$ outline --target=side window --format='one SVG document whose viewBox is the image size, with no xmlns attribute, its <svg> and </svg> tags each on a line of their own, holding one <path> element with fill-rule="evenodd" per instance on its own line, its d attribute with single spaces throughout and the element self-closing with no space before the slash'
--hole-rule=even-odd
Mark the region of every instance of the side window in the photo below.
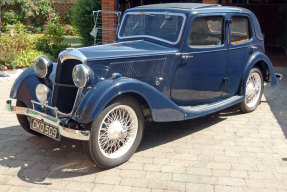
<svg viewBox="0 0 287 192">
<path fill-rule="evenodd" d="M 242 43 L 248 41 L 251 37 L 250 31 L 249 22 L 248 18 L 243 16 L 233 16 L 231 19 L 231 34 L 230 36 L 231 44 L 235 44 Z"/>
<path fill-rule="evenodd" d="M 193 22 L 191 27 L 191 31 L 189 37 L 189 45 L 192 46 L 209 46 L 207 47 L 213 46 L 217 46 L 223 44 L 224 40 L 224 27 L 223 23 L 224 19 L 222 16 L 209 16 L 207 17 L 202 17 L 196 18 Z"/>
</svg>

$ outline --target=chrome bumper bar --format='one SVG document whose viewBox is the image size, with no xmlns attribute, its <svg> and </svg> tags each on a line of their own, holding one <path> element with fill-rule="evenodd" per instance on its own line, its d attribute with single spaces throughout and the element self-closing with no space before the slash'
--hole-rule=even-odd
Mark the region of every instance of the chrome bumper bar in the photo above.
<svg viewBox="0 0 287 192">
<path fill-rule="evenodd" d="M 58 127 L 60 135 L 68 138 L 80 140 L 89 140 L 90 136 L 90 131 L 86 130 L 77 130 L 64 127 L 60 125 L 60 119 L 56 117 L 48 115 L 44 113 L 37 111 L 36 110 L 24 107 L 13 106 L 11 100 L 7 100 L 6 103 L 6 110 L 13 113 L 20 114 L 35 118 L 36 119 L 41 120 L 48 124 Z"/>
</svg>

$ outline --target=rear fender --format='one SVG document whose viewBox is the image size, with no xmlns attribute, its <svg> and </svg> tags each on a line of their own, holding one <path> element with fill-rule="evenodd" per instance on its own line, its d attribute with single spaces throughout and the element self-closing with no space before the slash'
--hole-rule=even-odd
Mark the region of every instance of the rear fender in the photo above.
<svg viewBox="0 0 287 192">
<path fill-rule="evenodd" d="M 151 115 L 153 120 L 159 122 L 184 120 L 184 113 L 182 109 L 181 109 L 167 97 L 159 91 L 153 87 L 141 81 L 129 78 L 119 78 L 117 79 L 108 79 L 99 83 L 93 88 L 90 89 L 82 100 L 74 114 L 72 118 L 78 122 L 86 124 L 92 122 L 103 110 L 112 100 L 121 95 L 131 93 L 136 94 L 142 97 L 147 103 L 151 111 Z"/>
<path fill-rule="evenodd" d="M 272 63 L 271 62 L 267 56 L 264 53 L 260 52 L 255 52 L 250 58 L 245 68 L 244 76 L 242 82 L 241 86 L 243 89 L 241 90 L 241 94 L 244 95 L 245 95 L 246 84 L 249 74 L 251 70 L 256 64 L 260 62 L 264 62 L 266 65 L 268 69 L 270 77 L 271 86 L 275 86 L 277 83 L 276 75 L 275 75 Z"/>
</svg>

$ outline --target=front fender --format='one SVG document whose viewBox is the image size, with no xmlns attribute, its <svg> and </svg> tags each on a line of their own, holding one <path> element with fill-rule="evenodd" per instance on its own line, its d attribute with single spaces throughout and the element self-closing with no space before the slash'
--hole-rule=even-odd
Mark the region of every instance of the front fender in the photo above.
<svg viewBox="0 0 287 192">
<path fill-rule="evenodd" d="M 273 66 L 269 58 L 264 53 L 260 52 L 255 52 L 250 58 L 246 66 L 244 71 L 244 75 L 242 83 L 243 91 L 243 95 L 245 95 L 245 88 L 248 77 L 251 70 L 254 66 L 256 63 L 264 61 L 262 62 L 266 63 L 268 69 L 270 73 L 271 81 L 271 86 L 275 86 L 277 83 L 276 75 L 275 75 L 274 71 Z"/>
<path fill-rule="evenodd" d="M 53 90 L 52 84 L 51 82 L 55 76 L 55 71 L 56 67 L 54 63 L 53 70 L 50 75 L 48 79 L 42 79 L 38 77 L 34 71 L 33 66 L 30 67 L 21 73 L 15 81 L 11 89 L 10 94 L 10 98 L 20 100 L 25 103 L 27 107 L 32 108 L 32 105 L 31 100 L 38 100 L 36 99 L 35 90 L 36 86 L 41 83 L 46 85 L 51 89 L 49 90 Z M 50 99 L 49 102 L 50 104 Z"/>
<path fill-rule="evenodd" d="M 184 111 L 180 108 L 167 97 L 159 91 L 153 87 L 145 83 L 135 79 L 129 78 L 119 78 L 117 79 L 108 79 L 99 83 L 93 88 L 90 89 L 81 102 L 73 116 L 73 119 L 81 123 L 87 124 L 94 120 L 109 103 L 115 98 L 120 95 L 129 93 L 133 93 L 141 96 L 147 102 L 149 106 L 151 111 L 151 115 L 153 120 L 158 122 L 169 121 L 175 121 L 184 120 Z"/>
<path fill-rule="evenodd" d="M 19 75 L 17 79 L 15 81 L 10 92 L 10 98 L 15 99 L 21 100 L 22 101 L 30 108 L 32 107 L 31 100 L 35 99 L 36 97 L 35 92 L 35 88 L 39 82 L 37 76 L 34 71 L 33 68 L 34 67 L 29 67 Z"/>
</svg>

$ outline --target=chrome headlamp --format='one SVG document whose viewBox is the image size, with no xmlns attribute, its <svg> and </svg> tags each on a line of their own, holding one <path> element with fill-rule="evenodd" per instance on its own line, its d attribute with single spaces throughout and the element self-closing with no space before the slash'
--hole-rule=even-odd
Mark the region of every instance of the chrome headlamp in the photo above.
<svg viewBox="0 0 287 192">
<path fill-rule="evenodd" d="M 52 61 L 47 58 L 48 57 L 42 56 L 41 57 L 37 57 L 34 62 L 34 70 L 39 77 L 42 78 L 46 77 L 52 70 Z"/>
<path fill-rule="evenodd" d="M 86 86 L 91 82 L 92 76 L 92 72 L 89 67 L 85 66 L 87 65 L 80 64 L 78 65 L 76 65 L 73 69 L 72 75 L 73 81 L 76 86 L 80 88 L 82 88 Z"/>
<path fill-rule="evenodd" d="M 36 87 L 35 91 L 36 95 L 36 96 L 38 100 L 41 104 L 45 104 L 47 101 L 49 92 L 49 88 L 45 85 L 43 84 L 38 84 Z"/>
</svg>

